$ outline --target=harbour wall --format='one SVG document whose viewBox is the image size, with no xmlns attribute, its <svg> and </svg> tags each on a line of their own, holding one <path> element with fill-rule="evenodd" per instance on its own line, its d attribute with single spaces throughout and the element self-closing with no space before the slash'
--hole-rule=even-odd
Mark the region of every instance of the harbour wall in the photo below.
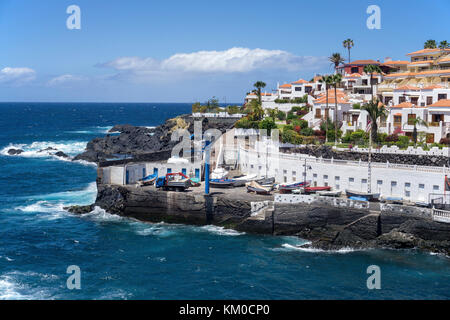
<svg viewBox="0 0 450 320">
<path fill-rule="evenodd" d="M 408 209 L 402 212 L 397 206 L 391 205 L 377 208 L 342 205 L 338 206 L 330 205 L 326 200 L 292 203 L 277 202 L 273 197 L 261 196 L 244 193 L 241 188 L 214 192 L 209 195 L 204 195 L 201 190 L 196 189 L 189 192 L 170 192 L 160 191 L 151 187 L 138 188 L 131 186 L 99 185 L 96 204 L 108 212 L 149 222 L 162 222 L 201 225 L 211 224 L 250 233 L 297 236 L 311 241 L 310 246 L 323 249 L 338 249 L 344 247 L 365 248 L 382 247 L 405 248 L 419 248 L 435 252 L 450 254 L 450 224 L 434 221 L 426 209 L 401 206 Z"/>
</svg>

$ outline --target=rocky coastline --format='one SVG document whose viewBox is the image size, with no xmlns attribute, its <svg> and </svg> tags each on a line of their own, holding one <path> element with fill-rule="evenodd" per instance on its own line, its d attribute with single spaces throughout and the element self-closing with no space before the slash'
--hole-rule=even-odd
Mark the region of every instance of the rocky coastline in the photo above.
<svg viewBox="0 0 450 320">
<path fill-rule="evenodd" d="M 66 208 L 76 215 L 90 212 L 97 206 L 111 213 L 140 220 L 146 222 L 161 222 L 200 225 L 211 224 L 249 233 L 296 236 L 310 241 L 308 247 L 326 250 L 338 250 L 344 248 L 364 249 L 369 248 L 418 249 L 450 256 L 450 229 L 449 224 L 433 221 L 428 215 L 412 211 L 405 212 L 403 208 L 392 206 L 380 211 L 358 208 L 341 208 L 318 204 L 289 204 L 273 203 L 271 197 L 252 195 L 234 190 L 215 192 L 206 196 L 199 190 L 187 192 L 166 192 L 157 190 L 152 187 L 138 188 L 131 186 L 98 185 L 98 195 L 95 203 L 88 206 Z"/>
</svg>

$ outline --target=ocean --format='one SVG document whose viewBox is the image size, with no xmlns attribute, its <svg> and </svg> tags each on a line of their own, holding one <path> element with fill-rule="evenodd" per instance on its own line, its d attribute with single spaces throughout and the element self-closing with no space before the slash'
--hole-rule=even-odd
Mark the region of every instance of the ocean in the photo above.
<svg viewBox="0 0 450 320">
<path fill-rule="evenodd" d="M 353 250 L 349 248 L 331 252 L 297 248 L 304 240 L 291 237 L 252 235 L 212 226 L 173 225 L 162 223 L 149 224 L 112 215 L 99 208 L 88 214 L 77 216 L 67 212 L 62 208 L 67 205 L 92 203 L 96 195 L 96 167 L 89 163 L 68 161 L 39 151 L 51 146 L 72 156 L 83 151 L 87 142 L 96 137 L 101 137 L 115 124 L 155 126 L 176 115 L 190 112 L 190 104 L 139 103 L 0 103 L 0 133 L 0 299 L 450 299 L 450 258 L 414 250 Z M 368 276 L 367 267 L 375 264 L 381 269 L 381 289 L 368 290 L 366 283 Z M 67 267 L 77 265 L 81 271 L 81 289 L 67 289 Z M 21 148 L 25 152 L 14 157 L 7 154 L 9 148 Z"/>
</svg>

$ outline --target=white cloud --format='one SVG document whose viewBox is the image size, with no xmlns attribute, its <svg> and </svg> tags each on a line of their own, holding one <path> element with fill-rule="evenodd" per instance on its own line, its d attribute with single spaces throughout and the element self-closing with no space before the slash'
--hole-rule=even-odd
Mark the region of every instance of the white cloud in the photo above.
<svg viewBox="0 0 450 320">
<path fill-rule="evenodd" d="M 85 80 L 86 78 L 81 76 L 77 76 L 69 74 L 66 74 L 53 78 L 47 82 L 47 85 L 50 86 L 55 86 L 68 84 Z"/>
<path fill-rule="evenodd" d="M 232 48 L 224 51 L 201 51 L 190 53 L 178 53 L 166 59 L 160 61 L 150 57 L 146 58 L 136 57 L 122 57 L 100 65 L 100 66 L 112 68 L 119 72 L 119 76 L 133 76 L 142 77 L 163 76 L 169 74 L 173 75 L 188 74 L 227 73 L 248 73 L 253 71 L 274 69 L 278 70 L 293 71 L 301 71 L 318 69 L 328 64 L 327 57 L 302 56 L 298 56 L 288 52 L 280 50 L 252 49 L 246 48 Z"/>
<path fill-rule="evenodd" d="M 6 67 L 1 70 L 0 71 L 0 83 L 3 83 L 13 85 L 21 85 L 28 82 L 33 81 L 36 77 L 36 72 L 32 69 L 24 67 L 22 68 L 16 68 Z"/>
</svg>

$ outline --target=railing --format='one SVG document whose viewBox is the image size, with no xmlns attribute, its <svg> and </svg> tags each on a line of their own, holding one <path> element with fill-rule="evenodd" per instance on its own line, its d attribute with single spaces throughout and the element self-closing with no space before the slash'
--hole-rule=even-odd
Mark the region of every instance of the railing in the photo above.
<svg viewBox="0 0 450 320">
<path fill-rule="evenodd" d="M 441 222 L 450 223 L 450 211 L 441 210 L 439 209 L 435 209 L 433 206 L 432 214 L 433 220 Z"/>
</svg>

